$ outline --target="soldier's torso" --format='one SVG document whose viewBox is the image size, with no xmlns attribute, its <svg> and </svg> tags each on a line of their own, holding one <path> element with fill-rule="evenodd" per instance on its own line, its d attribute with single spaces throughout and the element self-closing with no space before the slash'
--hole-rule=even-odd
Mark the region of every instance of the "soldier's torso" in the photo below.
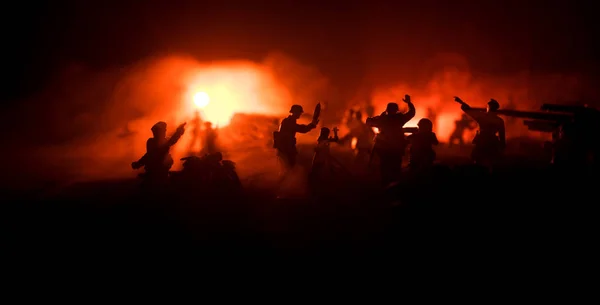
<svg viewBox="0 0 600 305">
<path fill-rule="evenodd" d="M 480 132 L 480 136 L 483 138 L 491 138 L 496 136 L 500 130 L 504 127 L 504 121 L 499 117 L 493 114 L 486 114 L 485 118 L 478 121 Z"/>
<path fill-rule="evenodd" d="M 403 149 L 406 141 L 403 130 L 404 125 L 406 122 L 401 114 L 394 115 L 387 115 L 382 121 L 379 128 L 379 133 L 375 139 L 375 145 L 382 149 Z"/>
<path fill-rule="evenodd" d="M 151 170 L 158 169 L 170 168 L 174 162 L 169 152 L 169 149 L 164 149 L 164 147 L 167 143 L 167 139 L 162 139 L 150 138 L 148 141 L 148 145 L 150 149 L 147 152 L 148 156 L 148 160 L 146 168 Z"/>
<path fill-rule="evenodd" d="M 282 121 L 279 132 L 278 139 L 278 146 L 280 150 L 294 150 L 296 143 L 296 130 L 295 128 L 297 120 L 290 117 L 287 117 Z"/>
</svg>

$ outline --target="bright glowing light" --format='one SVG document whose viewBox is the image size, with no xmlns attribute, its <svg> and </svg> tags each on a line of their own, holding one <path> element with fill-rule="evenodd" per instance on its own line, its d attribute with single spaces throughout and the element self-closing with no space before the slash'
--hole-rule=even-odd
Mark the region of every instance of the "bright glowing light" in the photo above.
<svg viewBox="0 0 600 305">
<path fill-rule="evenodd" d="M 202 109 L 206 107 L 209 103 L 210 102 L 210 98 L 208 94 L 204 92 L 197 92 L 193 97 L 194 102 L 197 107 Z"/>
<path fill-rule="evenodd" d="M 190 73 L 186 80 L 187 88 L 183 95 L 184 100 L 182 104 L 181 119 L 186 120 L 200 109 L 202 114 L 202 119 L 222 128 L 228 125 L 235 113 L 273 115 L 281 116 L 288 112 L 289 103 L 281 102 L 289 100 L 288 91 L 277 83 L 275 79 L 270 76 L 270 72 L 256 65 L 248 64 L 225 64 L 220 66 L 201 68 Z"/>
<path fill-rule="evenodd" d="M 358 139 L 355 137 L 353 137 L 351 141 L 351 147 L 353 150 L 356 149 L 357 143 L 358 143 Z"/>
</svg>

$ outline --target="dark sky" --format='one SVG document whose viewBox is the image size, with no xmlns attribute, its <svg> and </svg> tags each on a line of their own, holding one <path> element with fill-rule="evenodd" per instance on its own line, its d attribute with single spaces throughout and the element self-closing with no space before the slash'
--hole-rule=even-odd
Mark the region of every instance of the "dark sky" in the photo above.
<svg viewBox="0 0 600 305">
<path fill-rule="evenodd" d="M 112 66 L 123 66 L 152 54 L 172 52 L 185 52 L 207 60 L 230 58 L 260 59 L 270 50 L 281 50 L 304 63 L 316 66 L 338 86 L 356 87 L 367 77 L 384 78 L 410 77 L 426 59 L 440 52 L 456 52 L 466 56 L 475 72 L 495 74 L 512 73 L 524 69 L 553 72 L 581 71 L 595 73 L 597 65 L 593 56 L 596 52 L 592 38 L 596 36 L 592 16 L 594 3 L 583 5 L 573 1 L 439 1 L 274 1 L 90 1 L 40 1 L 17 4 L 3 8 L 2 29 L 4 61 L 3 100 L 16 99 L 41 89 L 54 71 L 66 62 L 78 62 L 100 69 Z"/>
</svg>

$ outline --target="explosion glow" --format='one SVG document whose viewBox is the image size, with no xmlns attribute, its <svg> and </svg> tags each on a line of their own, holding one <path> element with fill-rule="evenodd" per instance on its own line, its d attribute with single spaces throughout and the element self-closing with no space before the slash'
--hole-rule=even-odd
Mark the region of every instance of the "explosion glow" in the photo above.
<svg viewBox="0 0 600 305">
<path fill-rule="evenodd" d="M 205 108 L 209 103 L 210 102 L 210 98 L 207 93 L 203 92 L 199 92 L 194 95 L 193 99 L 196 106 L 201 109 Z"/>
<path fill-rule="evenodd" d="M 184 82 L 188 86 L 182 97 L 182 108 L 179 115 L 183 121 L 192 116 L 194 112 L 201 110 L 203 120 L 208 121 L 220 127 L 224 127 L 228 125 L 235 113 L 276 115 L 281 115 L 287 106 L 285 103 L 277 102 L 277 98 L 287 100 L 286 91 L 275 81 L 267 70 L 260 66 L 247 63 L 232 63 L 215 66 L 201 67 L 192 71 Z"/>
</svg>

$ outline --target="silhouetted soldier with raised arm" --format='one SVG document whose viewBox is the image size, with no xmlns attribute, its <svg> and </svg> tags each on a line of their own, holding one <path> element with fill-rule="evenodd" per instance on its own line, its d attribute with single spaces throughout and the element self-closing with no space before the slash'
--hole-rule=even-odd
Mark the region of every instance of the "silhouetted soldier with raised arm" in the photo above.
<svg viewBox="0 0 600 305">
<path fill-rule="evenodd" d="M 307 125 L 298 124 L 297 121 L 304 112 L 302 106 L 298 105 L 293 105 L 290 110 L 290 115 L 281 122 L 279 131 L 274 132 L 274 147 L 278 153 L 278 157 L 282 166 L 283 171 L 286 172 L 295 166 L 296 162 L 296 157 L 298 153 L 296 146 L 296 133 L 307 133 L 316 127 L 318 120 L 314 121 Z"/>
<path fill-rule="evenodd" d="M 492 99 L 487 104 L 486 112 L 474 110 L 467 104 L 458 97 L 455 97 L 455 101 L 461 104 L 461 109 L 468 115 L 476 121 L 479 127 L 478 133 L 473 140 L 474 147 L 472 153 L 472 158 L 476 163 L 490 166 L 497 162 L 505 146 L 505 127 L 503 119 L 494 112 L 499 109 L 499 104 L 496 100 Z"/>
<path fill-rule="evenodd" d="M 317 144 L 313 158 L 311 169 L 309 176 L 309 181 L 312 183 L 316 182 L 321 175 L 326 169 L 332 171 L 332 158 L 330 152 L 330 144 L 333 143 L 339 142 L 338 131 L 337 127 L 333 129 L 334 135 L 333 137 L 330 137 L 330 129 L 326 127 L 323 127 L 317 140 Z"/>
<path fill-rule="evenodd" d="M 379 116 L 368 118 L 367 123 L 369 126 L 378 128 L 379 134 L 376 136 L 373 151 L 380 159 L 381 178 L 384 185 L 397 181 L 401 173 L 402 165 L 402 159 L 406 148 L 407 142 L 404 136 L 403 126 L 415 116 L 416 112 L 415 108 L 411 100 L 409 95 L 405 95 L 404 101 L 408 106 L 408 113 L 399 113 L 399 106 L 395 103 L 389 103 L 386 108 L 386 111 Z"/>
<path fill-rule="evenodd" d="M 155 124 L 151 129 L 153 137 L 148 139 L 146 145 L 146 154 L 140 159 L 132 163 L 132 168 L 134 169 L 145 168 L 146 176 L 152 183 L 162 183 L 167 180 L 169 171 L 173 164 L 173 160 L 169 152 L 171 147 L 179 140 L 184 133 L 186 123 L 179 125 L 175 132 L 168 140 L 166 136 L 167 128 L 167 124 L 161 121 Z"/>
<path fill-rule="evenodd" d="M 433 123 L 428 119 L 424 118 L 419 121 L 418 126 L 418 131 L 409 136 L 408 139 L 410 143 L 410 152 L 409 156 L 410 158 L 409 167 L 412 172 L 419 172 L 426 171 L 431 168 L 436 158 L 436 154 L 433 147 L 439 144 L 436 134 L 433 131 Z"/>
</svg>

